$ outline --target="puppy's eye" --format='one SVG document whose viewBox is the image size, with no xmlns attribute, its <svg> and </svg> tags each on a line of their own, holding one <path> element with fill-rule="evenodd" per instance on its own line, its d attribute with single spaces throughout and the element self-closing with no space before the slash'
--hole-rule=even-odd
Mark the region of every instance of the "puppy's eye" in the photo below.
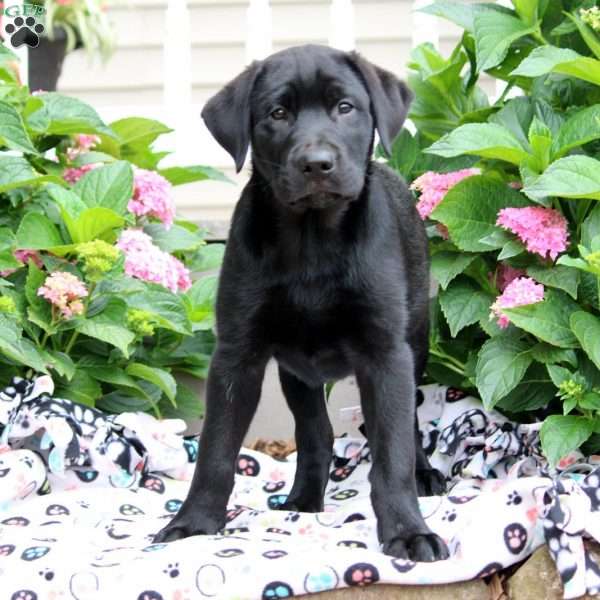
<svg viewBox="0 0 600 600">
<path fill-rule="evenodd" d="M 272 118 L 276 120 L 281 120 L 286 119 L 288 114 L 286 110 L 283 107 L 279 107 L 275 109 L 270 113 L 271 118 Z"/>
<path fill-rule="evenodd" d="M 338 104 L 338 112 L 342 114 L 346 114 L 350 112 L 354 109 L 354 106 L 350 103 L 346 101 L 343 101 Z"/>
</svg>

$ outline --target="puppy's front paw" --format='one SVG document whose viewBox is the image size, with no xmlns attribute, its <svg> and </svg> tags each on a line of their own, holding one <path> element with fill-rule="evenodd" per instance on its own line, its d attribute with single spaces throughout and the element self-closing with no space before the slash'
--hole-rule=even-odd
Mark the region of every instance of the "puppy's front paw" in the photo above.
<svg viewBox="0 0 600 600">
<path fill-rule="evenodd" d="M 446 481 L 444 475 L 436 469 L 430 468 L 432 469 L 416 469 L 417 494 L 421 497 L 443 495 L 446 490 Z"/>
<path fill-rule="evenodd" d="M 165 527 L 154 536 L 153 543 L 168 543 L 196 535 L 214 535 L 221 529 L 221 525 L 214 521 L 200 516 L 188 516 L 180 513 Z"/>
<path fill-rule="evenodd" d="M 398 558 L 406 559 L 417 562 L 432 562 L 440 560 L 446 560 L 449 556 L 449 552 L 446 545 L 440 537 L 432 533 L 426 534 L 416 534 L 405 539 L 397 537 L 383 543 L 383 549 L 384 553 Z"/>
</svg>

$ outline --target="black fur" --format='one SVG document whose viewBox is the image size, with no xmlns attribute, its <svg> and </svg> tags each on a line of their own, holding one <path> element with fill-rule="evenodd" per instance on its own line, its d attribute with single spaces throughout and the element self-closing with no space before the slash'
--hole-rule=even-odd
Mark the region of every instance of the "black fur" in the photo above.
<svg viewBox="0 0 600 600">
<path fill-rule="evenodd" d="M 349 54 L 318 46 L 305 46 L 279 52 L 263 62 L 255 63 L 210 100 L 202 114 L 210 131 L 233 157 L 239 171 L 251 143 L 253 172 L 236 207 L 221 273 L 217 305 L 218 342 L 208 378 L 206 419 L 190 493 L 174 520 L 156 536 L 155 541 L 169 541 L 196 534 L 213 534 L 224 526 L 226 505 L 233 486 L 235 459 L 259 400 L 266 361 L 276 358 L 284 394 L 296 421 L 298 466 L 293 488 L 283 510 L 322 511 L 334 436 L 326 411 L 323 383 L 356 374 L 373 462 L 370 478 L 380 541 L 386 554 L 429 562 L 449 556 L 443 541 L 428 529 L 418 509 L 417 491 L 428 495 L 443 492 L 444 478 L 430 467 L 415 431 L 415 384 L 424 371 L 428 350 L 428 257 L 425 231 L 406 185 L 390 169 L 370 161 L 376 129 L 387 149 L 400 130 L 411 96 L 404 83 L 353 53 Z"/>
</svg>

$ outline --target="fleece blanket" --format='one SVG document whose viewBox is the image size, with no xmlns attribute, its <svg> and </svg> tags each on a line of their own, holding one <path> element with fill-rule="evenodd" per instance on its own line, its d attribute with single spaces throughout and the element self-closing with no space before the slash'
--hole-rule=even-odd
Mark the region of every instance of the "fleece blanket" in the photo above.
<svg viewBox="0 0 600 600">
<path fill-rule="evenodd" d="M 568 456 L 551 472 L 540 454 L 538 424 L 516 425 L 497 412 L 485 412 L 478 400 L 451 388 L 433 385 L 420 388 L 418 412 L 424 444 L 434 465 L 448 476 L 449 492 L 443 497 L 420 498 L 420 507 L 430 527 L 447 541 L 452 555 L 447 561 L 427 564 L 392 558 L 381 553 L 369 496 L 370 453 L 365 440 L 343 437 L 336 440 L 323 513 L 307 514 L 275 510 L 290 490 L 295 470 L 294 455 L 283 462 L 245 448 L 241 451 L 225 529 L 217 536 L 198 536 L 168 544 L 152 544 L 152 537 L 177 510 L 187 492 L 198 443 L 179 434 L 185 425 L 177 420 L 158 421 L 144 413 L 112 416 L 52 396 L 52 381 L 46 376 L 33 381 L 17 379 L 0 394 L 0 597 L 12 600 L 64 599 L 179 600 L 202 598 L 272 600 L 338 588 L 376 584 L 440 584 L 482 577 L 522 560 L 542 544 L 548 544 L 563 581 L 565 599 L 600 591 L 600 570 L 583 546 L 584 536 L 600 539 L 600 457 Z"/>
</svg>

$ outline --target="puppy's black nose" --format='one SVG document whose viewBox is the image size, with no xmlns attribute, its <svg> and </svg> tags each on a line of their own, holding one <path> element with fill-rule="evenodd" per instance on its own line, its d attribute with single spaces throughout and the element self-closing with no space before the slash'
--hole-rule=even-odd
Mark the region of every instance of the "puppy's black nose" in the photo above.
<svg viewBox="0 0 600 600">
<path fill-rule="evenodd" d="M 325 148 L 308 150 L 298 158 L 297 165 L 299 170 L 308 177 L 315 178 L 325 177 L 331 174 L 335 169 L 335 154 L 330 150 Z"/>
</svg>

